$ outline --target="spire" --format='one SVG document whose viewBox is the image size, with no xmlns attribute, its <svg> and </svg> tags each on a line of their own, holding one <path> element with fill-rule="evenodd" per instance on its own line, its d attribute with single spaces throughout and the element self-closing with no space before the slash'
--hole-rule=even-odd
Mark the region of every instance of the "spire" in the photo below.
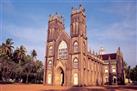
<svg viewBox="0 0 137 91">
<path fill-rule="evenodd" d="M 72 14 L 78 13 L 81 12 L 85 15 L 85 10 L 81 4 L 80 4 L 78 8 L 74 7 L 72 7 Z"/>
<path fill-rule="evenodd" d="M 95 55 L 95 51 L 93 49 L 93 55 Z"/>
<path fill-rule="evenodd" d="M 63 24 L 64 24 L 64 17 L 58 14 L 58 12 L 55 12 L 55 13 L 51 15 L 50 13 L 49 18 L 49 22 L 55 20 L 57 20 Z"/>
<path fill-rule="evenodd" d="M 102 55 L 103 55 L 105 50 L 102 46 L 99 50 L 99 54 Z"/>
<path fill-rule="evenodd" d="M 116 51 L 117 55 L 123 56 L 122 52 L 121 51 L 120 47 L 118 47 L 117 52 Z"/>
<path fill-rule="evenodd" d="M 120 51 L 120 47 L 118 47 L 118 51 Z"/>
<path fill-rule="evenodd" d="M 117 52 L 118 55 L 120 55 L 120 47 L 118 47 Z"/>
</svg>

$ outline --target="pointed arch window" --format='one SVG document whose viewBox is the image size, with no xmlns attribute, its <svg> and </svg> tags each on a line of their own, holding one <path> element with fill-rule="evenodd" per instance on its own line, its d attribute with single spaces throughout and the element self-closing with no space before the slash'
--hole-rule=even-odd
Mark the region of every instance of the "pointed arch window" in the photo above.
<svg viewBox="0 0 137 91">
<path fill-rule="evenodd" d="M 68 53 L 67 47 L 67 43 L 65 41 L 61 41 L 60 45 L 59 43 L 58 52 L 58 58 L 61 59 L 67 59 Z"/>
<path fill-rule="evenodd" d="M 78 73 L 74 73 L 73 78 L 73 83 L 74 85 L 78 85 Z"/>
<path fill-rule="evenodd" d="M 76 28 L 75 26 L 76 30 L 77 31 L 75 31 L 77 35 L 78 33 L 78 22 L 76 22 L 75 24 Z"/>
<path fill-rule="evenodd" d="M 86 43 L 84 41 L 83 44 L 84 51 L 86 54 Z"/>
<path fill-rule="evenodd" d="M 76 57 L 73 61 L 73 68 L 78 68 L 78 59 Z"/>
<path fill-rule="evenodd" d="M 50 56 L 53 54 L 53 47 L 51 45 L 49 48 L 49 52 L 48 52 Z"/>
<path fill-rule="evenodd" d="M 52 76 L 50 72 L 47 77 L 48 80 L 47 81 L 48 84 L 51 84 L 52 82 Z"/>
<path fill-rule="evenodd" d="M 48 69 L 51 69 L 52 67 L 52 60 L 49 60 L 48 63 Z"/>
<path fill-rule="evenodd" d="M 74 48 L 74 52 L 78 52 L 78 43 L 79 42 L 75 41 L 73 46 Z"/>
<path fill-rule="evenodd" d="M 75 32 L 75 23 L 73 23 L 72 27 L 73 25 L 72 29 L 73 27 L 73 31 L 72 31 L 74 36 Z"/>
</svg>

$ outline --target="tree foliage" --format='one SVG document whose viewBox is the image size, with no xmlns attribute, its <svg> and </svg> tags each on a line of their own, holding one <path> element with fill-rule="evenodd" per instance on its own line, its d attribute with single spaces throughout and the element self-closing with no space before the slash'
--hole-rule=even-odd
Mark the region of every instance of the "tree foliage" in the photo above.
<svg viewBox="0 0 137 91">
<path fill-rule="evenodd" d="M 129 84 L 131 79 L 134 83 L 135 82 L 137 81 L 137 64 L 135 67 L 131 68 L 131 67 L 126 65 L 125 68 L 125 73 L 127 80 L 128 78 L 128 82 Z"/>
<path fill-rule="evenodd" d="M 16 48 L 15 50 L 13 45 L 14 43 L 11 38 L 10 40 L 9 37 L 5 42 L 0 45 L 0 82 L 15 82 L 32 83 L 41 83 L 43 79 L 43 72 L 44 72 L 43 68 L 43 64 L 42 62 L 36 59 L 36 58 L 37 54 L 36 50 L 32 50 L 32 52 L 29 56 L 29 54 L 27 54 L 27 52 L 26 48 L 22 45 L 21 46 Z M 37 60 L 34 61 L 34 58 Z"/>
<path fill-rule="evenodd" d="M 133 81 L 137 81 L 137 65 L 131 69 L 130 75 L 130 79 Z"/>
</svg>

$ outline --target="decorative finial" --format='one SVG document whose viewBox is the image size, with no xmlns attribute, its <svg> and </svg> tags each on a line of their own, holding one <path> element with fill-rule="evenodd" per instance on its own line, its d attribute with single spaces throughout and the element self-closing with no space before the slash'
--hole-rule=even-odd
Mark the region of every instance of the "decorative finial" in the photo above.
<svg viewBox="0 0 137 91">
<path fill-rule="evenodd" d="M 119 52 L 120 51 L 120 47 L 118 47 Z"/>
<path fill-rule="evenodd" d="M 79 6 L 80 7 L 82 7 L 81 3 Z"/>
<path fill-rule="evenodd" d="M 51 17 L 51 14 L 49 14 L 49 17 Z"/>
<path fill-rule="evenodd" d="M 93 49 L 93 51 L 93 56 L 95 53 Z"/>
<path fill-rule="evenodd" d="M 83 12 L 85 12 L 85 8 L 84 7 Z"/>
<path fill-rule="evenodd" d="M 71 9 L 73 10 L 75 8 L 72 7 Z"/>
</svg>

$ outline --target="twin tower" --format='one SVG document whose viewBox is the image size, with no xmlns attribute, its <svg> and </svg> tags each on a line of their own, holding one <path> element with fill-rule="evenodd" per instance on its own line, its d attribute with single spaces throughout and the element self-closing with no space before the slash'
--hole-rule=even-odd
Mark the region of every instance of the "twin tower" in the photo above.
<svg viewBox="0 0 137 91">
<path fill-rule="evenodd" d="M 89 85 L 96 84 L 97 78 L 98 76 L 98 83 L 101 84 L 103 83 L 102 71 L 101 66 L 102 68 L 103 63 L 100 58 L 95 57 L 88 53 L 87 42 L 86 25 L 86 21 L 85 10 L 81 5 L 77 8 L 72 8 L 71 17 L 70 31 L 70 35 L 69 35 L 65 32 L 64 21 L 62 16 L 60 16 L 56 13 L 55 15 L 51 15 L 49 16 L 48 27 L 47 40 L 46 49 L 46 53 L 45 68 L 44 83 L 48 85 L 55 85 L 70 86 L 79 85 L 77 86 L 85 85 Z M 99 69 L 93 69 L 91 68 L 93 63 L 92 62 L 97 62 L 96 65 L 96 66 L 101 68 Z M 96 73 L 92 73 L 92 71 L 96 71 Z"/>
</svg>

